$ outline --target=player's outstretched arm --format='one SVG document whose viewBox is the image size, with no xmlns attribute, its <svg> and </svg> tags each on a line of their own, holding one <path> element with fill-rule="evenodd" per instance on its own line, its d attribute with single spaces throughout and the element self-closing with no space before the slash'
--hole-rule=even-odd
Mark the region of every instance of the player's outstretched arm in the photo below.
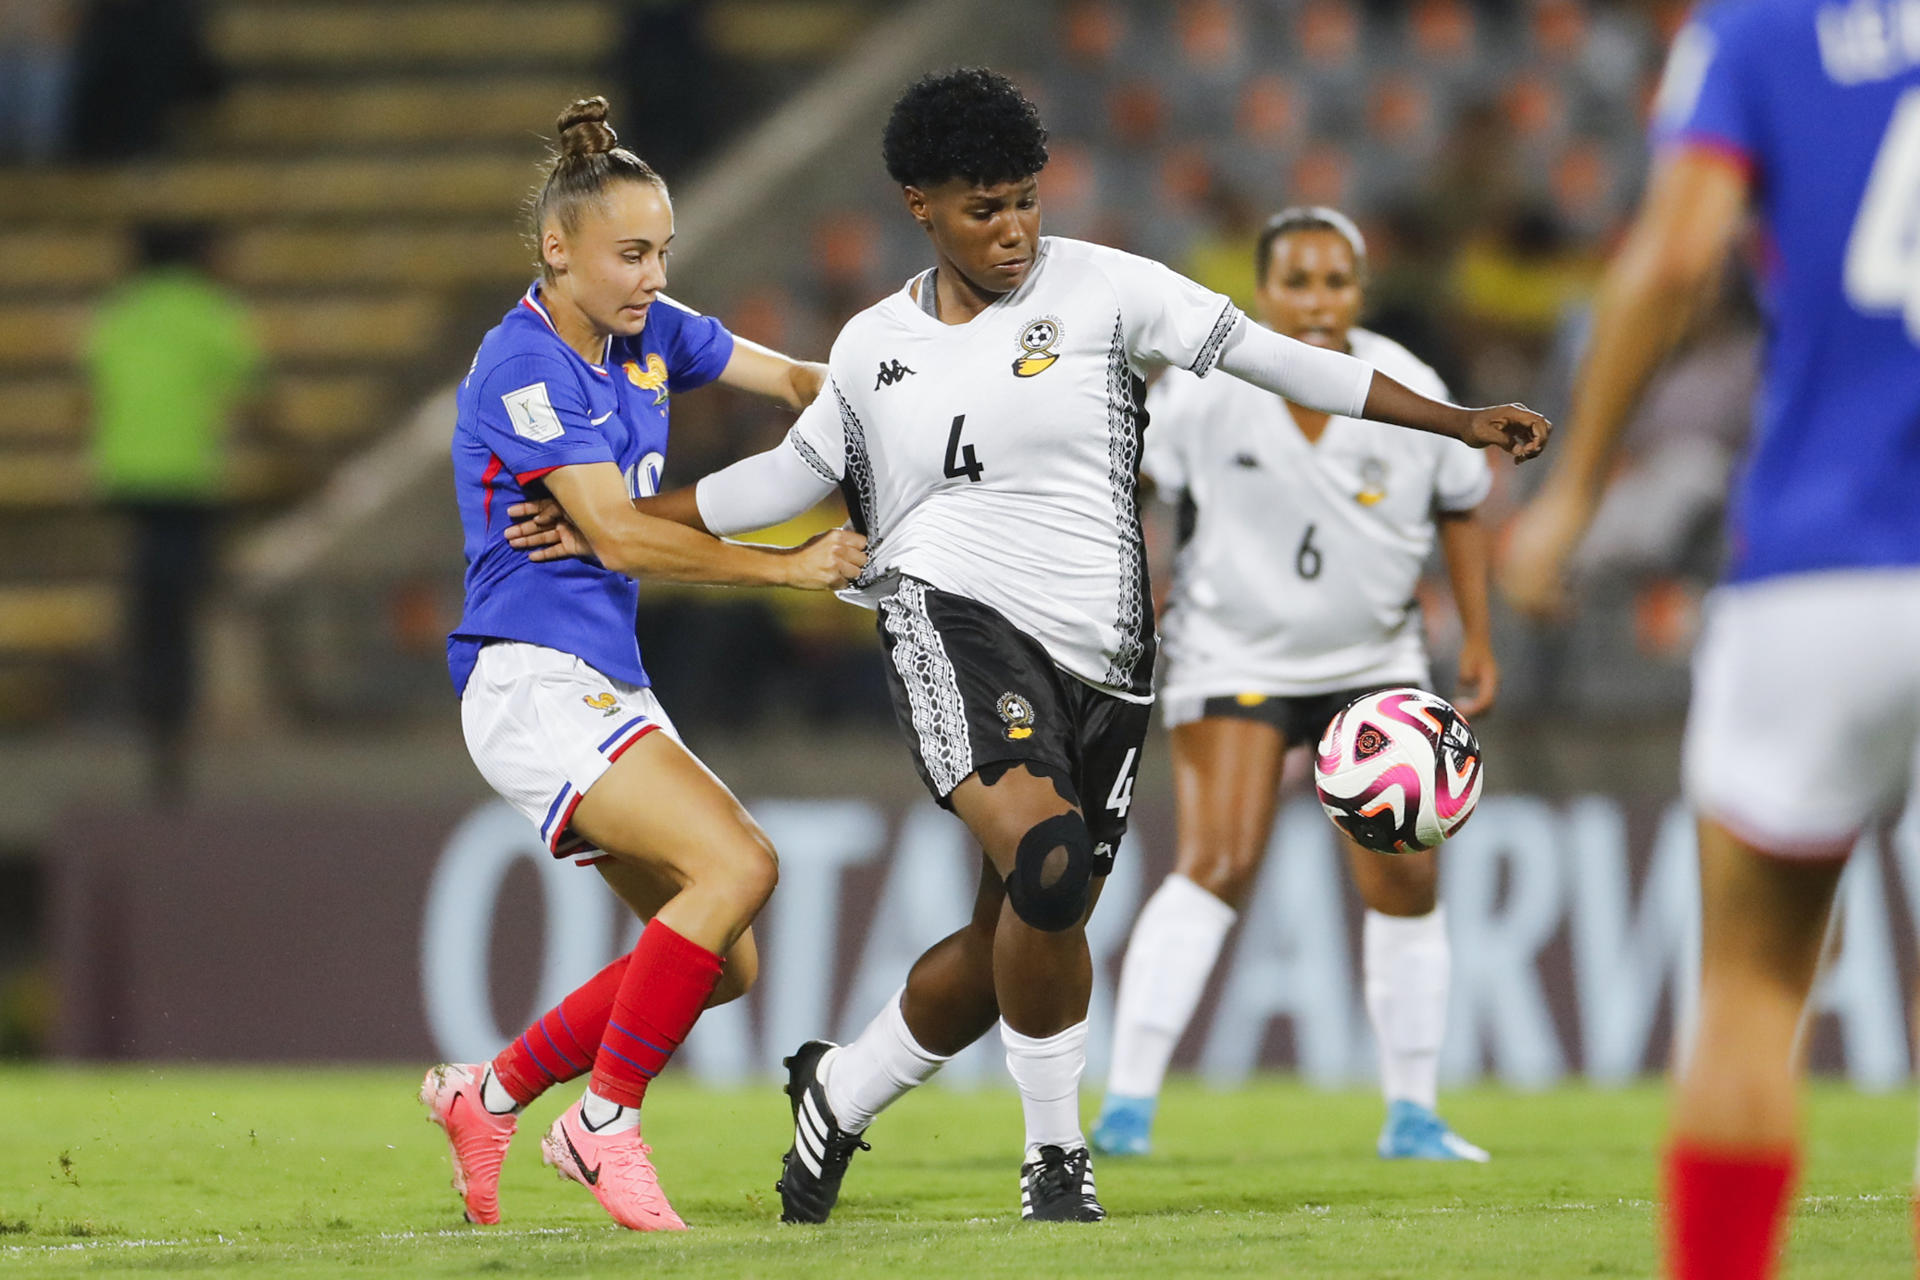
<svg viewBox="0 0 1920 1280">
<path fill-rule="evenodd" d="M 1540 454 L 1552 427 L 1544 417 L 1518 404 L 1470 410 L 1421 395 L 1354 357 L 1294 340 L 1245 320 L 1221 351 L 1218 368 L 1304 407 L 1342 416 L 1368 419 L 1456 438 L 1476 448 L 1503 448 L 1521 462 Z"/>
<path fill-rule="evenodd" d="M 699 531 L 726 536 L 782 523 L 812 509 L 832 492 L 835 486 L 809 467 L 789 445 L 785 443 L 733 464 L 693 485 L 631 502 L 634 508 L 644 515 Z M 593 555 L 587 539 L 571 524 L 560 504 L 548 498 L 510 506 L 508 515 L 517 522 L 504 532 L 509 544 L 541 561 Z"/>
<path fill-rule="evenodd" d="M 1750 179 L 1737 162 L 1704 147 L 1681 147 L 1659 165 L 1633 227 L 1606 272 L 1596 298 L 1590 343 L 1575 382 L 1570 417 L 1577 427 L 1539 495 L 1516 518 L 1502 570 L 1502 586 L 1517 609 L 1539 617 L 1553 616 L 1564 608 L 1564 567 L 1592 520 L 1617 444 L 1649 378 L 1686 330 L 1710 282 L 1717 276 L 1743 223 Z"/>
<path fill-rule="evenodd" d="M 1456 609 L 1462 626 L 1462 643 L 1457 666 L 1458 686 L 1454 700 L 1458 710 L 1471 720 L 1492 710 L 1499 691 L 1500 674 L 1492 643 L 1489 603 L 1489 547 L 1485 528 L 1475 508 L 1462 511 L 1440 511 L 1435 521 Z"/>
<path fill-rule="evenodd" d="M 618 572 L 654 580 L 716 585 L 772 585 L 825 590 L 839 590 L 858 576 L 865 563 L 864 537 L 846 530 L 833 530 L 795 548 L 771 548 L 731 542 L 637 510 L 627 494 L 624 479 L 614 463 L 602 462 L 561 468 L 546 476 L 546 484 L 601 564 Z"/>
<path fill-rule="evenodd" d="M 823 386 L 827 375 L 827 365 L 798 361 L 779 352 L 736 336 L 733 353 L 718 380 L 724 385 L 779 402 L 798 413 L 816 398 Z"/>
</svg>

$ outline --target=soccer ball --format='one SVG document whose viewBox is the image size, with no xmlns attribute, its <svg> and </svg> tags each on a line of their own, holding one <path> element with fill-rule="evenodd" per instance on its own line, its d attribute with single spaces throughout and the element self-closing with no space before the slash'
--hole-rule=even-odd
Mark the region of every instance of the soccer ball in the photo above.
<svg viewBox="0 0 1920 1280">
<path fill-rule="evenodd" d="M 1332 822 L 1357 843 L 1378 853 L 1403 854 L 1430 850 L 1457 832 L 1473 813 L 1482 789 L 1482 750 L 1466 720 L 1444 698 L 1415 688 L 1403 687 L 1374 692 L 1356 699 L 1333 718 L 1317 747 L 1314 768 L 1316 793 Z"/>
</svg>

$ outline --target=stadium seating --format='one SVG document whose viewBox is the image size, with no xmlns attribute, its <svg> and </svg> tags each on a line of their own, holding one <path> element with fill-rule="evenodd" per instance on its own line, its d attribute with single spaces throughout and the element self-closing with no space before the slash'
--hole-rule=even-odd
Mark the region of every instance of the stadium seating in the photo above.
<svg viewBox="0 0 1920 1280">
<path fill-rule="evenodd" d="M 571 97 L 622 89 L 613 58 L 631 16 L 620 0 L 394 0 L 208 0 L 205 39 L 227 82 L 219 98 L 184 121 L 163 153 L 114 166 L 0 169 L 0 400 L 0 462 L 11 475 L 0 508 L 57 518 L 63 538 L 39 540 L 0 569 L 0 724 L 59 708 L 61 683 L 77 688 L 112 647 L 121 559 L 112 519 L 94 510 L 78 359 L 93 305 L 130 267 L 133 229 L 146 219 L 202 220 L 218 229 L 221 269 L 244 293 L 270 361 L 267 382 L 232 464 L 234 498 L 259 511 L 310 491 L 340 459 L 405 419 L 425 391 L 459 374 L 478 336 L 530 275 L 530 256 L 515 217 L 536 173 L 554 111 Z M 835 55 L 877 6 L 874 0 L 722 0 L 703 9 L 702 41 L 776 88 Z"/>
</svg>

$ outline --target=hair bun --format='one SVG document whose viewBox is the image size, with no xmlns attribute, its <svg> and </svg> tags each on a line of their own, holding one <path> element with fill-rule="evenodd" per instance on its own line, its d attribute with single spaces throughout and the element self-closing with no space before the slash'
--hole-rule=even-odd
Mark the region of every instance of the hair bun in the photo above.
<svg viewBox="0 0 1920 1280">
<path fill-rule="evenodd" d="M 619 145 L 616 133 L 606 122 L 609 112 L 609 103 L 605 97 L 595 96 L 575 101 L 561 113 L 556 123 L 560 153 L 563 158 L 601 154 L 613 151 Z"/>
</svg>

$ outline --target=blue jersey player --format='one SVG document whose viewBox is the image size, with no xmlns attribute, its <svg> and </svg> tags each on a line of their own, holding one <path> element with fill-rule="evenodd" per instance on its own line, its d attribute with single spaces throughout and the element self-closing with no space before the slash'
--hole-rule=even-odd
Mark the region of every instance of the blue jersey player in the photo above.
<svg viewBox="0 0 1920 1280">
<path fill-rule="evenodd" d="M 743 992 L 756 964 L 748 926 L 775 884 L 775 862 L 766 839 L 726 788 L 682 746 L 652 689 L 635 642 L 636 579 L 839 589 L 862 569 L 864 538 L 837 530 L 796 549 L 740 545 L 636 511 L 632 500 L 656 492 L 666 449 L 669 395 L 718 380 L 802 407 L 818 392 L 825 371 L 753 346 L 662 296 L 674 219 L 664 183 L 607 128 L 604 98 L 576 103 L 559 118 L 559 152 L 534 204 L 542 276 L 483 342 L 459 394 L 453 453 L 467 560 L 465 612 L 447 647 L 469 750 L 487 781 L 534 824 L 551 852 L 588 861 L 646 924 L 634 949 L 575 991 L 488 1064 L 442 1064 L 427 1075 L 421 1098 L 451 1143 L 456 1185 L 471 1221 L 498 1221 L 498 1175 L 518 1110 L 551 1084 L 592 1072 L 588 1093 L 558 1118 L 541 1143 L 546 1163 L 587 1187 L 620 1224 L 642 1230 L 684 1227 L 662 1194 L 638 1126 L 641 1097 L 705 1006 Z M 512 519 L 551 497 L 563 508 L 586 556 L 536 562 L 507 544 Z"/>
<path fill-rule="evenodd" d="M 1772 1275 L 1799 1156 L 1794 1043 L 1844 862 L 1863 826 L 1896 813 L 1910 789 L 1920 715 L 1920 276 L 1920 13 L 1901 0 L 1729 0 L 1704 6 L 1676 39 L 1654 115 L 1658 161 L 1642 210 L 1602 286 L 1563 461 L 1520 523 L 1504 579 L 1517 604 L 1540 615 L 1556 611 L 1563 565 L 1590 520 L 1619 433 L 1642 388 L 1728 256 L 1750 210 L 1759 229 L 1763 301 L 1770 321 L 1753 441 L 1730 508 L 1732 565 L 1712 598 L 1697 654 L 1684 757 L 1685 787 L 1698 816 L 1704 917 L 1698 1026 L 1678 1082 L 1665 1174 L 1668 1270 L 1679 1277 Z"/>
</svg>

